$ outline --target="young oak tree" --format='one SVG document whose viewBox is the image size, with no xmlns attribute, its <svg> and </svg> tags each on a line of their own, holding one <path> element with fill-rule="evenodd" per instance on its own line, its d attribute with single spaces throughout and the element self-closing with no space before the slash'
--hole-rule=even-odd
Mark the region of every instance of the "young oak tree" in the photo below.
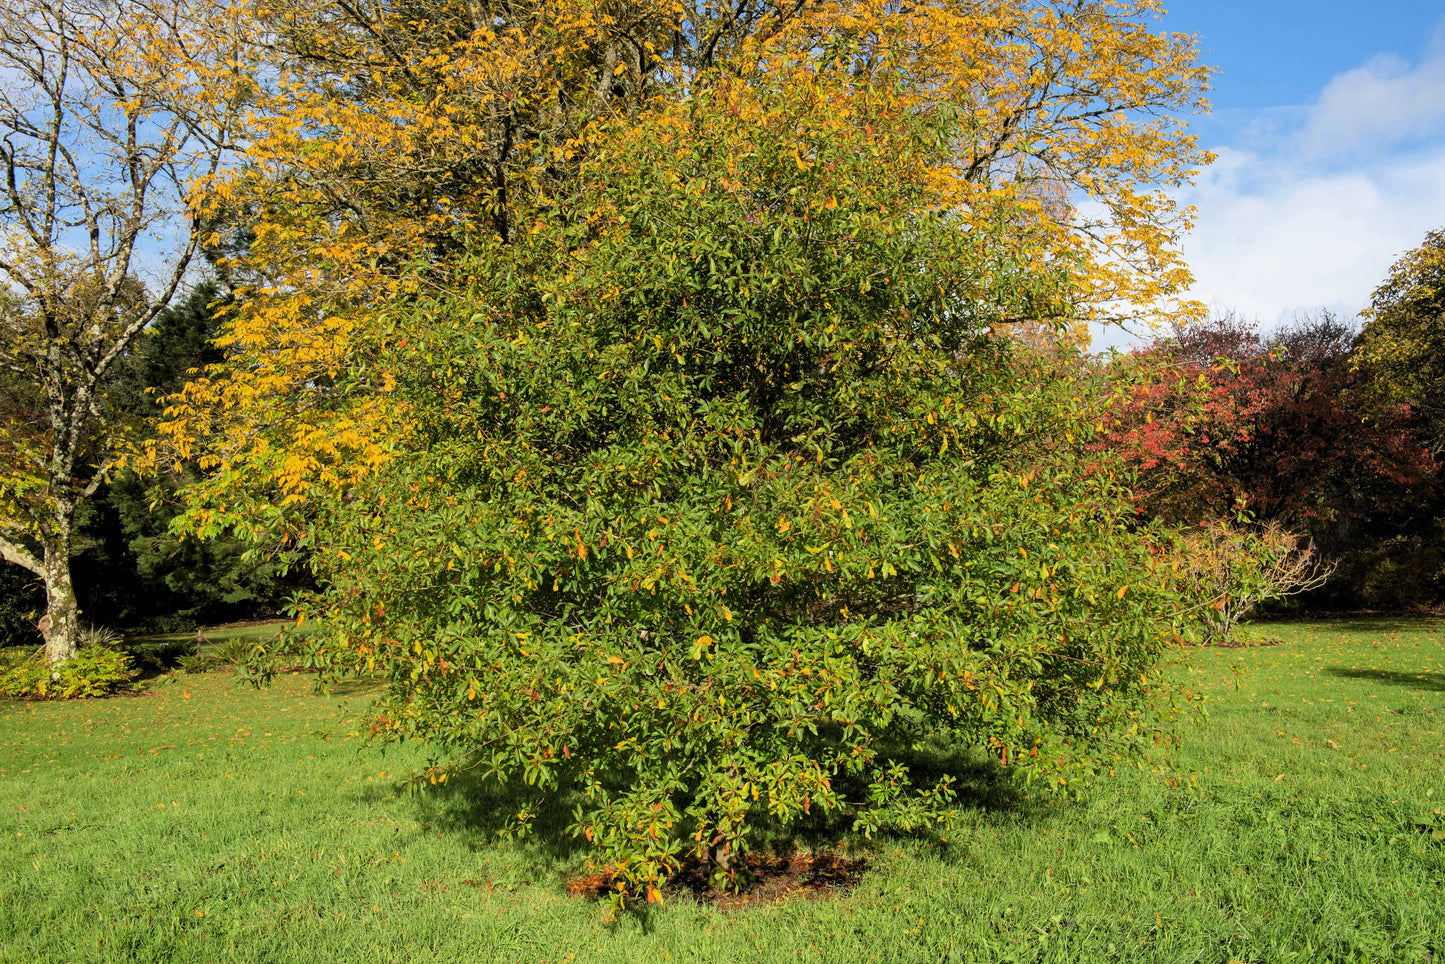
<svg viewBox="0 0 1445 964">
<path fill-rule="evenodd" d="M 1041 319 L 1070 319 L 1100 288 L 1065 201 L 1021 154 L 991 170 L 978 145 L 1014 123 L 991 115 L 1010 77 L 988 55 L 1016 64 L 1004 33 L 971 33 L 961 5 L 907 12 L 863 5 L 796 22 L 694 76 L 674 100 L 590 123 L 569 147 L 566 186 L 508 200 L 512 229 L 464 234 L 456 252 L 365 269 L 396 279 L 384 303 L 357 289 L 305 306 L 279 285 L 271 307 L 326 326 L 343 345 L 285 403 L 299 418 L 247 450 L 221 445 L 221 472 L 248 482 L 193 513 L 200 528 L 242 512 L 256 528 L 286 524 L 315 550 L 323 625 L 306 658 L 334 672 L 383 672 L 390 683 L 379 707 L 379 735 L 430 740 L 534 798 L 518 810 L 519 831 L 543 808 L 571 805 L 574 831 L 648 894 L 691 853 L 711 862 L 716 884 L 741 885 L 745 854 L 764 830 L 843 818 L 862 831 L 948 829 L 956 781 L 915 763 L 928 746 L 979 748 L 1063 785 L 1152 738 L 1174 707 L 1154 676 L 1179 606 L 1163 534 L 1134 526 L 1128 493 L 1082 444 L 1094 421 L 1077 382 L 1029 367 L 1004 330 Z M 259 315 L 236 323 L 232 342 L 263 368 L 214 372 L 235 394 L 277 392 L 287 349 L 264 337 Z M 1083 10 L 1116 27 L 1113 5 L 1032 6 L 1014 26 L 1065 25 Z M 343 423 L 369 461 L 344 466 L 324 449 Z M 1078 32 L 1056 42 L 1062 72 L 1092 70 L 1072 54 Z M 215 380 L 177 404 L 177 435 L 188 418 Z M 1174 164 L 1140 156 L 1135 174 Z M 1049 156 L 1040 117 L 1032 153 Z M 1090 137 L 1081 100 L 1076 138 Z"/>
<path fill-rule="evenodd" d="M 75 655 L 78 631 L 77 605 L 70 570 L 76 511 L 95 491 L 124 448 L 128 427 L 107 398 L 111 378 L 131 344 L 173 297 L 201 243 L 189 204 L 192 183 L 217 171 L 237 99 L 232 97 L 238 66 L 217 12 L 191 0 L 17 0 L 0 10 L 0 66 L 8 77 L 0 97 L 0 271 L 7 290 L 0 304 L 0 365 L 10 386 L 0 418 L 0 555 L 45 580 L 49 623 L 46 654 L 54 668 Z M 158 238 L 170 234 L 176 218 L 186 220 L 173 251 L 157 252 Z"/>
</svg>

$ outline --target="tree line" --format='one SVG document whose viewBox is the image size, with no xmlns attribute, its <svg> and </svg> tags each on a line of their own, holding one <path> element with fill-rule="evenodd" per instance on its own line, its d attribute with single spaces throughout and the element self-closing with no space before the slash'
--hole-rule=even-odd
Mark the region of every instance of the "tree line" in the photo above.
<svg viewBox="0 0 1445 964">
<path fill-rule="evenodd" d="M 1258 323 L 1230 312 L 1162 334 L 1120 357 L 1092 360 L 1098 382 L 1115 392 L 1107 432 L 1094 445 L 1119 452 L 1135 478 L 1135 506 L 1140 517 L 1193 526 L 1245 515 L 1256 523 L 1276 522 L 1307 538 L 1338 566 L 1326 584 L 1310 592 L 1296 605 L 1329 610 L 1430 608 L 1445 598 L 1439 472 L 1442 432 L 1428 346 L 1440 340 L 1422 327 L 1439 316 L 1440 271 L 1432 278 L 1420 265 L 1445 244 L 1437 231 L 1393 268 L 1359 327 L 1324 311 L 1266 333 Z M 303 560 L 293 554 L 262 555 L 228 534 L 197 541 L 170 530 L 182 507 L 181 488 L 200 471 L 192 462 L 178 475 L 117 472 L 77 514 L 79 536 L 73 561 L 79 607 L 92 624 L 159 630 L 279 614 L 293 594 L 309 585 Z M 162 416 L 162 400 L 179 392 L 192 374 L 224 359 L 211 342 L 232 296 L 218 279 L 200 282 L 183 301 L 162 311 L 123 358 L 107 388 L 127 419 L 152 428 Z M 6 567 L 0 630 L 9 645 L 40 641 L 35 625 L 46 609 L 43 583 L 19 567 Z M 7 411 L 16 411 L 26 390 L 22 378 L 7 380 Z M 1404 361 L 1400 345 L 1414 345 Z"/>
</svg>

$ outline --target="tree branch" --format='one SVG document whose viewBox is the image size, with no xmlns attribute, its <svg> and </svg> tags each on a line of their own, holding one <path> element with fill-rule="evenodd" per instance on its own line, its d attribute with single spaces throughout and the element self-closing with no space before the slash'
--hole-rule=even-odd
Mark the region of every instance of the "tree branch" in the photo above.
<svg viewBox="0 0 1445 964">
<path fill-rule="evenodd" d="M 0 536 L 0 557 L 10 563 L 21 566 L 39 577 L 44 578 L 46 574 L 44 565 L 31 553 L 22 547 Z"/>
</svg>

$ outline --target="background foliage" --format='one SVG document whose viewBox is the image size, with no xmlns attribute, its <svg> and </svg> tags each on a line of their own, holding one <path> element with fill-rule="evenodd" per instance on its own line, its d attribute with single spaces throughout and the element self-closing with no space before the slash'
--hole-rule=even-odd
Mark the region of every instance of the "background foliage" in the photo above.
<svg viewBox="0 0 1445 964">
<path fill-rule="evenodd" d="M 43 640 L 34 626 L 44 611 L 45 600 L 43 585 L 30 573 L 17 566 L 0 566 L 0 645 L 23 644 L 38 646 Z"/>
<path fill-rule="evenodd" d="M 1430 448 L 1431 431 L 1424 408 L 1402 402 L 1387 370 L 1364 358 L 1370 338 L 1325 313 L 1264 336 L 1255 324 L 1229 314 L 1179 330 L 1111 363 L 1106 375 L 1124 395 L 1110 413 L 1108 433 L 1096 445 L 1121 455 L 1135 471 L 1135 498 L 1140 516 L 1194 526 L 1228 524 L 1243 510 L 1258 526 L 1280 525 L 1337 567 L 1329 582 L 1300 598 L 1304 607 L 1405 609 L 1440 602 L 1439 466 Z"/>
<path fill-rule="evenodd" d="M 1117 450 L 1140 470 L 1137 496 L 1142 513 L 1184 524 L 1230 517 L 1244 508 L 1260 521 L 1275 521 L 1308 534 L 1331 550 L 1350 541 L 1352 532 L 1378 527 L 1415 509 L 1429 491 L 1437 467 L 1416 431 L 1417 421 L 1409 410 L 1390 403 L 1370 373 L 1353 367 L 1354 330 L 1326 314 L 1265 336 L 1255 324 L 1228 314 L 1160 338 L 1123 360 L 1121 371 L 1136 370 L 1140 382 L 1113 416 L 1113 430 L 1104 445 Z"/>
</svg>

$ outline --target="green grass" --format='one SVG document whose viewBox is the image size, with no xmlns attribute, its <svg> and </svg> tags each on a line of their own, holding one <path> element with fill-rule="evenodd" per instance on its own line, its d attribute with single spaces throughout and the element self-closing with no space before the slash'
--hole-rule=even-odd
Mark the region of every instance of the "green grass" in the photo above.
<svg viewBox="0 0 1445 964">
<path fill-rule="evenodd" d="M 0 835 L 8 843 L 0 876 L 0 961 L 364 961 L 701 961 L 1199 961 L 1445 961 L 1445 832 L 1445 683 L 1445 621 L 1382 621 L 1263 625 L 1254 631 L 1286 645 L 1190 653 L 1184 670 L 1211 699 L 1209 720 L 1184 732 L 1184 746 L 1166 770 L 1121 772 L 1081 804 L 1044 804 L 1005 784 L 992 807 L 969 810 L 953 845 L 943 851 L 911 839 L 875 842 L 864 881 L 845 895 L 723 912 L 679 899 L 646 915 L 611 918 L 607 906 L 564 896 L 560 881 L 586 859 L 564 839 L 521 846 L 496 842 L 490 831 L 504 802 L 452 793 L 398 794 L 397 781 L 424 758 L 418 748 L 369 749 L 364 741 L 366 691 L 313 695 L 310 677 L 284 676 L 265 692 L 240 688 L 231 674 L 171 677 L 145 697 L 73 704 L 0 705 Z"/>
<path fill-rule="evenodd" d="M 234 639 L 242 639 L 254 642 L 264 642 L 276 636 L 283 627 L 290 625 L 286 620 L 253 625 L 229 625 L 200 630 L 205 640 L 202 646 L 202 653 L 214 650 L 217 646 Z M 151 647 L 180 642 L 194 643 L 197 637 L 197 631 L 184 632 L 126 637 L 126 645 L 138 647 Z"/>
</svg>

